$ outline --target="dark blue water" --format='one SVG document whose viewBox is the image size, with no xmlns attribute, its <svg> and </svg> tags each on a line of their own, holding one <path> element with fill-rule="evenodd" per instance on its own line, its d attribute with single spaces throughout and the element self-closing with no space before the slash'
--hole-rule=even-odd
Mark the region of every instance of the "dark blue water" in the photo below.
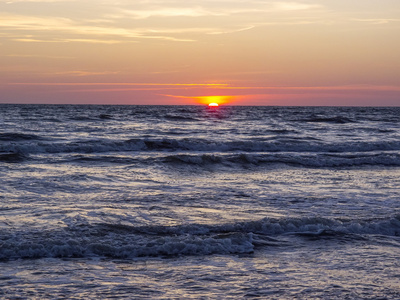
<svg viewBox="0 0 400 300">
<path fill-rule="evenodd" d="M 278 299 L 345 299 L 400 298 L 400 214 L 400 108 L 268 107 L 139 106 L 0 105 L 0 298 L 142 298 L 241 298 L 254 297 Z"/>
</svg>

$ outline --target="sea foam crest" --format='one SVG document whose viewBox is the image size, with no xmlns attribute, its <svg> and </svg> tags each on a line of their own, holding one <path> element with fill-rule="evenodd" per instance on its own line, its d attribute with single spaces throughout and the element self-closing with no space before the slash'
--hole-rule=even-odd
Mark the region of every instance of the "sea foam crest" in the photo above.
<svg viewBox="0 0 400 300">
<path fill-rule="evenodd" d="M 90 257 L 97 256 L 101 257 L 130 258 L 164 256 L 227 254 L 238 254 L 251 253 L 258 247 L 278 246 L 283 247 L 288 244 L 284 237 L 292 235 L 300 237 L 304 236 L 323 237 L 327 235 L 333 239 L 337 236 L 349 235 L 349 241 L 353 235 L 361 235 L 365 238 L 369 235 L 400 236 L 400 214 L 389 218 L 370 220 L 347 221 L 319 218 L 289 218 L 275 219 L 267 218 L 257 221 L 241 222 L 230 224 L 208 225 L 193 224 L 177 226 L 143 226 L 139 227 L 115 224 L 83 224 L 81 219 L 77 220 L 76 227 L 72 221 L 67 228 L 52 231 L 34 232 L 25 231 L 15 232 L 0 232 L 0 259 L 4 260 L 24 258 L 63 257 Z"/>
<path fill-rule="evenodd" d="M 25 236 L 20 236 L 16 238 L 5 241 L 0 248 L 0 260 L 24 258 L 63 257 L 91 257 L 95 256 L 121 258 L 130 258 L 164 256 L 191 255 L 225 254 L 244 253 L 251 253 L 254 249 L 252 242 L 252 234 L 237 233 L 221 236 L 216 235 L 212 236 L 183 235 L 179 236 L 160 236 L 151 238 L 144 236 L 139 236 L 128 234 L 121 236 L 114 233 L 108 233 L 101 237 L 90 236 L 54 236 L 48 239 L 48 233 L 43 233 L 43 237 L 39 238 L 31 239 Z"/>
</svg>

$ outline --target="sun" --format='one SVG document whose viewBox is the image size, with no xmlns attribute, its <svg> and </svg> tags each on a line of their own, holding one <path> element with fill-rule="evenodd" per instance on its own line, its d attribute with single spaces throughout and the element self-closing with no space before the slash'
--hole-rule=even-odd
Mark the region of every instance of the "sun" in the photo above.
<svg viewBox="0 0 400 300">
<path fill-rule="evenodd" d="M 235 96 L 225 95 L 214 95 L 212 96 L 201 96 L 187 97 L 193 99 L 200 104 L 215 108 L 216 107 L 228 104 L 235 98 Z"/>
<path fill-rule="evenodd" d="M 228 102 L 229 102 L 230 97 L 228 96 L 215 95 L 213 96 L 206 96 L 198 97 L 198 99 L 209 107 L 217 107 Z"/>
</svg>

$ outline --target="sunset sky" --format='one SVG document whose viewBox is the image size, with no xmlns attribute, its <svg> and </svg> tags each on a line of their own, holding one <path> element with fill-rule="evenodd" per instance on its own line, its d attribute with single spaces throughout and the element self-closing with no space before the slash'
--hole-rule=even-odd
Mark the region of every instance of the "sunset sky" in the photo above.
<svg viewBox="0 0 400 300">
<path fill-rule="evenodd" d="M 0 0 L 0 103 L 154 104 L 205 104 L 212 102 L 229 105 L 400 105 L 400 0 L 295 0 L 291 1 L 251 0 L 165 0 Z"/>
</svg>

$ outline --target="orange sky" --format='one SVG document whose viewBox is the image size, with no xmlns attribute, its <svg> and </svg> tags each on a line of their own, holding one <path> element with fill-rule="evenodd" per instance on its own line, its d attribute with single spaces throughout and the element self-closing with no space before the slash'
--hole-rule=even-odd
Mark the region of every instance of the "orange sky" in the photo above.
<svg viewBox="0 0 400 300">
<path fill-rule="evenodd" d="M 101 1 L 53 0 L 0 0 L 0 103 L 55 103 L 108 104 L 205 104 L 212 101 L 227 105 L 400 105 L 400 2 L 396 0 L 365 0 L 361 1 L 335 0 L 310 0 L 276 1 L 262 0 L 210 1 L 105 0 Z"/>
</svg>

